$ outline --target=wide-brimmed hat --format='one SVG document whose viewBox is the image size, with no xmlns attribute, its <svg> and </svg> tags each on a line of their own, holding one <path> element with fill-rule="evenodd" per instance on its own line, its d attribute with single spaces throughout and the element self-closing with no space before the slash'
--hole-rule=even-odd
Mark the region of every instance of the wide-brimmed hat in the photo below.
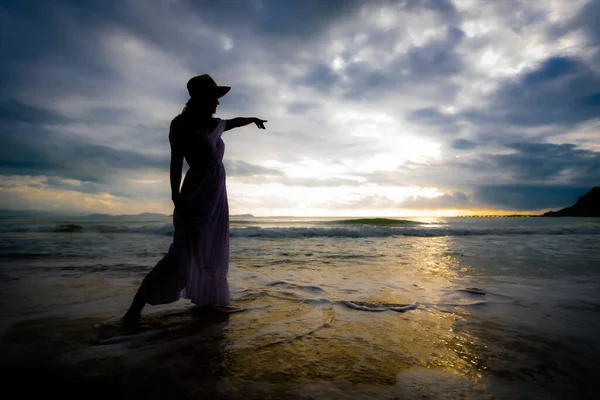
<svg viewBox="0 0 600 400">
<path fill-rule="evenodd" d="M 210 97 L 214 96 L 219 98 L 223 96 L 228 93 L 231 88 L 230 86 L 219 86 L 209 74 L 203 74 L 192 78 L 188 81 L 187 86 L 188 91 L 191 98 Z"/>
</svg>

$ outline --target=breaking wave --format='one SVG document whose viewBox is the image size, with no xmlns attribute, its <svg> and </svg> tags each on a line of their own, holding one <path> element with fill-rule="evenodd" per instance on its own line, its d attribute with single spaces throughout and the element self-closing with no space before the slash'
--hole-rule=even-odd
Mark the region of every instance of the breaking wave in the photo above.
<svg viewBox="0 0 600 400">
<path fill-rule="evenodd" d="M 435 226 L 421 225 L 412 222 L 402 226 L 376 225 L 352 225 L 299 227 L 260 227 L 256 226 L 242 227 L 232 227 L 230 231 L 230 237 L 251 238 L 313 238 L 324 237 L 357 238 L 392 237 L 396 236 L 423 237 L 457 236 L 512 235 L 581 235 L 600 234 L 600 225 L 569 227 L 508 227 L 496 228 Z M 57 224 L 59 225 L 1 227 L 0 232 L 7 233 L 30 232 L 74 234 L 91 233 L 122 234 L 147 234 L 173 236 L 173 224 L 129 226 L 125 225 L 91 225 L 85 226 L 74 224 Z"/>
</svg>

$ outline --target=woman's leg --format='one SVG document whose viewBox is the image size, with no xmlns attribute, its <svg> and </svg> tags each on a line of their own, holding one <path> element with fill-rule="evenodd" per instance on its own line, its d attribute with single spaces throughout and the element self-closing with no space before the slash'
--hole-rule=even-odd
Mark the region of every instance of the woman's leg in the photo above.
<svg viewBox="0 0 600 400">
<path fill-rule="evenodd" d="M 144 278 L 128 310 L 123 317 L 124 323 L 138 323 L 143 309 L 147 303 L 154 304 L 163 304 L 178 300 L 181 292 L 187 282 L 185 271 L 178 267 L 181 262 L 181 258 L 182 254 L 185 250 L 186 234 L 185 230 L 180 227 L 174 222 L 175 231 L 174 234 L 174 239 L 167 253 Z M 178 211 L 174 210 L 174 221 L 177 220 Z"/>
<path fill-rule="evenodd" d="M 143 309 L 146 303 L 145 299 L 143 286 L 145 282 L 142 282 L 134 298 L 130 307 L 126 313 L 123 317 L 123 321 L 126 323 L 135 324 L 139 322 L 141 315 Z"/>
<path fill-rule="evenodd" d="M 142 311 L 146 304 L 164 304 L 176 301 L 180 298 L 180 292 L 185 286 L 186 281 L 185 275 L 181 276 L 181 272 L 178 268 L 177 257 L 173 254 L 174 250 L 173 244 L 167 253 L 145 277 L 142 282 L 135 296 L 129 309 L 123 317 L 124 323 L 135 323 L 139 322 Z"/>
</svg>

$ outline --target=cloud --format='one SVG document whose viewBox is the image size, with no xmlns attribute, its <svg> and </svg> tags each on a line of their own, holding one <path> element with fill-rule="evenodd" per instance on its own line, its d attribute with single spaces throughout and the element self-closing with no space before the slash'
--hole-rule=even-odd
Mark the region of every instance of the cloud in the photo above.
<svg viewBox="0 0 600 400">
<path fill-rule="evenodd" d="M 522 143 L 514 143 L 506 146 L 516 151 L 512 153 L 495 155 L 489 157 L 490 162 L 498 169 L 508 173 L 513 180 L 520 182 L 562 182 L 577 186 L 592 185 L 600 181 L 600 152 L 591 151 L 578 148 L 572 144 Z"/>
<path fill-rule="evenodd" d="M 466 108 L 458 112 L 447 113 L 436 107 L 428 107 L 410 111 L 407 116 L 410 120 L 443 129 L 447 132 L 460 132 L 468 122 L 471 131 L 483 133 L 490 130 L 494 131 L 517 128 L 526 133 L 523 129 L 542 127 L 571 127 L 589 121 L 597 119 L 600 114 L 600 73 L 593 69 L 582 60 L 575 57 L 559 56 L 552 56 L 523 73 L 500 82 L 497 87 L 478 108 Z"/>
<path fill-rule="evenodd" d="M 427 123 L 433 125 L 440 125 L 445 127 L 456 122 L 456 118 L 454 116 L 446 114 L 442 112 L 438 109 L 434 107 L 427 107 L 414 110 L 407 114 L 407 118 L 411 120 Z"/>
<path fill-rule="evenodd" d="M 573 31 L 578 32 L 582 32 L 585 34 L 587 43 L 591 46 L 596 46 L 600 45 L 600 29 L 598 26 L 597 22 L 600 17 L 600 2 L 596 0 L 590 0 L 582 6 L 578 13 L 571 19 L 559 21 L 551 27 L 550 31 L 554 39 L 559 39 L 572 33 Z"/>
<path fill-rule="evenodd" d="M 446 194 L 436 197 L 430 198 L 421 196 L 411 197 L 399 204 L 400 207 L 408 208 L 421 209 L 466 209 L 473 208 L 474 204 L 471 202 L 466 194 L 461 192 L 456 192 L 452 194 Z"/>
<path fill-rule="evenodd" d="M 581 60 L 574 57 L 560 56 L 552 56 L 545 60 L 536 67 L 500 86 L 497 92 L 492 95 L 492 99 L 485 111 L 477 110 L 464 112 L 466 117 L 477 122 L 487 122 L 505 123 L 518 126 L 561 125 L 572 125 L 596 118 L 600 113 L 600 74 L 592 69 Z"/>
<path fill-rule="evenodd" d="M 453 149 L 462 150 L 468 150 L 473 149 L 477 147 L 477 143 L 471 140 L 465 139 L 455 139 L 454 141 L 453 139 L 451 146 Z"/>
<path fill-rule="evenodd" d="M 460 73 L 463 67 L 462 58 L 455 50 L 464 37 L 464 33 L 456 27 L 445 28 L 441 37 L 432 39 L 420 45 L 408 45 L 404 51 L 395 52 L 380 43 L 382 32 L 377 29 L 365 35 L 369 38 L 360 45 L 374 48 L 373 54 L 356 59 L 342 54 L 339 59 L 340 69 L 336 71 L 334 66 L 318 63 L 295 81 L 299 84 L 308 85 L 320 91 L 330 91 L 337 88 L 347 99 L 371 99 L 377 95 L 397 93 L 398 90 L 409 92 L 418 88 L 425 92 L 421 85 L 436 83 L 441 87 L 431 87 L 438 95 L 451 96 L 455 88 L 448 84 L 447 78 Z M 385 36 L 396 37 L 396 42 L 387 38 L 383 39 L 392 47 L 397 46 L 402 30 L 394 31 L 385 31 Z"/>
<path fill-rule="evenodd" d="M 600 45 L 600 28 L 597 22 L 600 18 L 600 2 L 592 0 L 587 3 L 582 9 L 578 16 L 572 21 L 571 28 L 574 29 L 583 29 L 587 35 L 588 40 L 595 45 Z"/>
<path fill-rule="evenodd" d="M 0 124 L 7 126 L 9 125 L 21 123 L 41 125 L 49 125 L 64 124 L 69 122 L 69 118 L 65 116 L 40 108 L 24 104 L 17 101 L 7 101 L 0 104 Z"/>
<path fill-rule="evenodd" d="M 419 185 L 438 188 L 446 192 L 463 192 L 468 196 L 471 206 L 481 208 L 495 207 L 504 210 L 532 210 L 567 205 L 569 199 L 577 198 L 576 194 L 587 188 L 597 185 L 600 180 L 600 152 L 583 149 L 571 144 L 557 144 L 520 142 L 509 144 L 495 153 L 476 152 L 459 158 L 449 157 L 424 163 L 407 163 L 396 171 L 383 171 L 361 174 L 369 183 L 382 186 L 411 185 Z M 437 200 L 431 198 L 432 203 L 445 201 L 457 208 L 461 204 L 446 196 Z M 543 196 L 527 197 L 528 192 L 539 189 Z M 420 199 L 411 205 L 427 203 L 428 199 Z M 495 195 L 506 188 L 506 196 Z M 564 189 L 565 195 L 558 193 Z"/>
<path fill-rule="evenodd" d="M 582 195 L 589 191 L 590 187 L 575 187 L 568 185 L 531 185 L 507 184 L 505 185 L 496 185 L 482 186 L 476 189 L 473 195 L 473 199 L 487 205 L 500 208 L 520 211 L 537 210 L 553 208 L 563 208 L 571 205 Z"/>
<path fill-rule="evenodd" d="M 238 160 L 228 163 L 228 175 L 238 177 L 242 177 L 267 176 L 281 176 L 282 172 L 278 170 L 257 165 L 250 164 L 239 160 Z"/>
<path fill-rule="evenodd" d="M 122 170 L 140 169 L 149 168 L 155 169 L 166 168 L 169 162 L 168 154 L 156 155 L 128 150 L 116 149 L 86 141 L 79 138 L 59 134 L 55 130 L 41 126 L 15 126 L 11 128 L 3 125 L 1 130 L 3 145 L 0 149 L 0 173 L 18 175 L 42 175 L 57 176 L 84 181 L 95 182 L 109 182 L 112 176 Z"/>
</svg>

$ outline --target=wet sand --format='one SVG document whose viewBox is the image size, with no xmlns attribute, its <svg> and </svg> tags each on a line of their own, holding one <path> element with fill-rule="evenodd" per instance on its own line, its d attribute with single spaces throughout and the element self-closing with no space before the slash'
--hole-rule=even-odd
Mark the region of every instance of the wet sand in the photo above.
<svg viewBox="0 0 600 400">
<path fill-rule="evenodd" d="M 260 294 L 252 293 L 235 301 L 231 310 L 220 310 L 192 307 L 146 314 L 140 326 L 134 329 L 119 326 L 117 319 L 85 318 L 48 318 L 20 322 L 7 329 L 0 342 L 1 373 L 6 393 L 16 393 L 24 397 L 36 396 L 68 398 L 159 399 L 334 399 L 341 398 L 364 399 L 481 399 L 564 398 L 565 390 L 552 391 L 552 383 L 557 377 L 557 366 L 549 365 L 547 376 L 535 375 L 529 383 L 523 362 L 473 335 L 475 327 L 456 314 L 419 308 L 405 311 L 362 311 L 344 304 L 299 299 L 290 292 L 280 291 Z M 387 306 L 382 303 L 361 303 L 361 307 L 379 310 Z M 580 387 L 580 399 L 585 397 L 591 387 Z M 478 295 L 460 292 L 459 297 L 467 299 Z M 492 324 L 485 329 L 497 329 Z"/>
<path fill-rule="evenodd" d="M 26 398 L 37 396 L 66 398 L 107 399 L 326 399 L 341 398 L 364 399 L 483 399 L 564 398 L 565 390 L 552 392 L 556 366 L 549 363 L 547 376 L 532 376 L 535 386 L 523 379 L 521 372 L 528 374 L 518 360 L 473 340 L 450 315 L 435 319 L 422 310 L 410 311 L 410 316 L 393 311 L 363 312 L 339 305 L 316 312 L 301 302 L 283 301 L 284 307 L 251 309 L 237 313 L 195 308 L 148 314 L 137 329 L 117 326 L 117 320 L 48 318 L 17 323 L 7 330 L 0 341 L 1 374 L 6 393 L 14 393 Z M 594 388 L 579 387 L 579 398 L 585 398 Z M 235 306 L 242 311 L 247 304 L 241 301 Z"/>
<path fill-rule="evenodd" d="M 184 313 L 156 314 L 151 316 L 137 329 L 125 328 L 114 325 L 118 321 L 94 319 L 47 319 L 20 323 L 9 329 L 2 339 L 0 350 L 2 354 L 2 376 L 15 393 L 26 395 L 55 395 L 64 398 L 188 398 L 204 394 L 215 394 L 218 388 L 214 385 L 222 366 L 222 356 L 220 344 L 223 326 L 229 315 L 192 311 Z"/>
<path fill-rule="evenodd" d="M 352 337 L 328 337 L 326 330 L 345 325 L 335 319 L 335 312 L 329 307 L 316 313 L 312 307 L 297 301 L 265 297 L 261 307 L 247 307 L 257 300 L 252 298 L 236 302 L 237 309 L 227 311 L 192 307 L 182 310 L 147 314 L 139 327 L 132 329 L 118 325 L 118 320 L 94 318 L 47 318 L 22 322 L 14 325 L 5 332 L 0 343 L 1 374 L 10 393 L 18 393 L 23 396 L 59 396 L 63 398 L 120 398 L 171 399 L 212 398 L 241 399 L 285 398 L 296 399 L 323 398 L 395 398 L 396 370 L 408 367 L 403 358 L 407 356 L 395 351 L 377 351 L 356 333 L 348 332 Z M 279 302 L 282 307 L 268 307 Z M 392 318 L 401 314 L 392 311 Z"/>
</svg>

